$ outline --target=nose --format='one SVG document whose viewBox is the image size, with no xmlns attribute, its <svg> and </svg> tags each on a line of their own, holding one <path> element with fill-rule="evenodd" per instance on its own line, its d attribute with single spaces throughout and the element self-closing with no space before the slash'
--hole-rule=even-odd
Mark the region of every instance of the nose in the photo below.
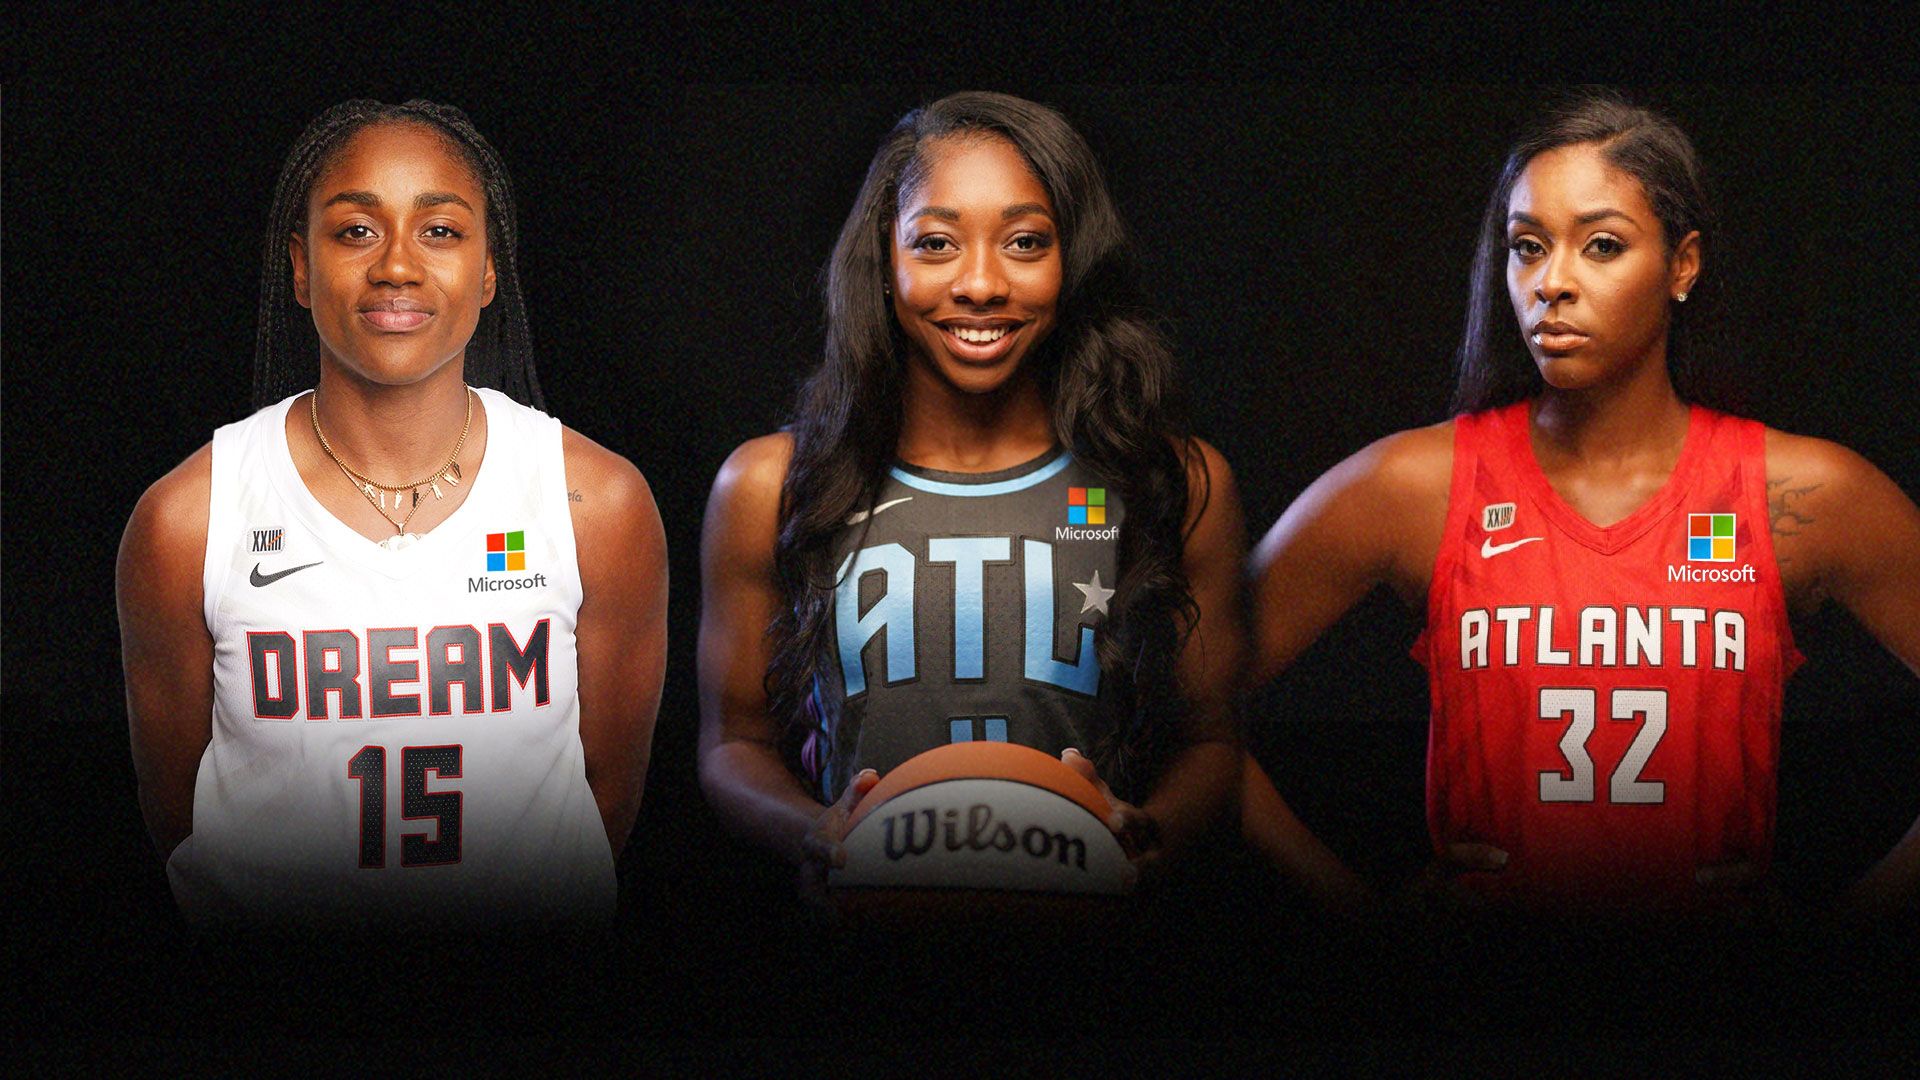
<svg viewBox="0 0 1920 1080">
<path fill-rule="evenodd" d="M 956 304 L 983 307 L 1006 302 L 1010 284 L 995 248 L 991 245 L 977 245 L 973 251 L 963 256 L 950 287 L 950 297 Z"/>
<path fill-rule="evenodd" d="M 403 228 L 391 231 L 390 236 L 369 268 L 368 275 L 370 283 L 398 286 L 420 283 L 422 262 L 419 258 L 411 236 Z"/>
<path fill-rule="evenodd" d="M 1541 261 L 1539 275 L 1535 280 L 1534 293 L 1539 302 L 1549 305 L 1577 300 L 1577 286 L 1573 270 L 1573 262 L 1578 253 L 1569 245 L 1559 245 Z"/>
</svg>

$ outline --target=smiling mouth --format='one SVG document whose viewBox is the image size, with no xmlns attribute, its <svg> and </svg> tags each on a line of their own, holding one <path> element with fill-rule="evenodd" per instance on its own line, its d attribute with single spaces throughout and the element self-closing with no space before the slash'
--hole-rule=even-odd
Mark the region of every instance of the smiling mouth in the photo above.
<svg viewBox="0 0 1920 1080">
<path fill-rule="evenodd" d="M 973 328 L 957 326 L 944 326 L 944 331 L 964 342 L 979 345 L 990 344 L 998 341 L 1013 329 L 1007 326 L 1000 326 L 989 328 Z"/>
</svg>

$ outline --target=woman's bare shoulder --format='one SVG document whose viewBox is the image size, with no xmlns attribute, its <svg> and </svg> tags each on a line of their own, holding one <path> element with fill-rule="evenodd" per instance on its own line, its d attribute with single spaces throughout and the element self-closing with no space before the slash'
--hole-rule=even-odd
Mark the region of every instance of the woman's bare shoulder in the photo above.
<svg viewBox="0 0 1920 1080">
<path fill-rule="evenodd" d="M 212 478 L 212 443 L 207 443 L 147 488 L 136 504 L 128 524 L 122 545 L 136 545 L 146 554 L 184 559 L 188 557 L 197 574 L 206 541 Z"/>
<path fill-rule="evenodd" d="M 713 498 L 754 502 L 777 502 L 792 454 L 794 442 L 790 432 L 780 431 L 747 440 L 731 452 L 720 468 L 713 486 Z"/>
<path fill-rule="evenodd" d="M 1450 487 L 1453 458 L 1454 422 L 1450 420 L 1432 425 L 1404 430 L 1379 438 L 1330 469 L 1316 484 L 1372 502 L 1410 509 L 1437 501 L 1443 506 Z"/>
</svg>

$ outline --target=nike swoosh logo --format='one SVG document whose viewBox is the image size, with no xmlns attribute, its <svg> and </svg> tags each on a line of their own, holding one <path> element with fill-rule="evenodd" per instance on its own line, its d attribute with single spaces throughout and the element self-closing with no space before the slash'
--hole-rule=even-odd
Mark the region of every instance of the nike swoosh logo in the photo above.
<svg viewBox="0 0 1920 1080">
<path fill-rule="evenodd" d="M 259 563 L 252 569 L 249 580 L 252 585 L 257 587 L 267 585 L 296 572 L 315 566 L 322 565 L 320 561 L 290 568 L 269 574 L 262 574 Z"/>
<path fill-rule="evenodd" d="M 858 524 L 866 520 L 871 516 L 876 516 L 892 507 L 910 500 L 914 497 L 909 496 L 876 505 L 871 511 L 858 511 L 849 516 L 847 520 L 848 525 Z"/>
<path fill-rule="evenodd" d="M 1545 538 L 1537 536 L 1525 538 L 1505 544 L 1497 545 L 1493 544 L 1490 537 L 1483 540 L 1481 551 L 1483 559 L 1514 549 L 1528 543 L 1541 540 Z"/>
</svg>

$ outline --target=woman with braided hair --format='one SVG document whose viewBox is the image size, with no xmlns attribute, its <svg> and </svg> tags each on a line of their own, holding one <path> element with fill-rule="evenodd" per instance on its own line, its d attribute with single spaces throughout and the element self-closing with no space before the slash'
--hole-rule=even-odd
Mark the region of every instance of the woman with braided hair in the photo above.
<svg viewBox="0 0 1920 1080">
<path fill-rule="evenodd" d="M 512 190 L 499 156 L 457 108 L 354 100 L 325 111 L 302 135 L 281 171 L 266 239 L 254 376 L 256 409 L 151 487 L 137 505 L 120 549 L 118 587 L 132 742 L 142 810 L 183 912 L 193 921 L 287 926 L 319 919 L 516 923 L 605 919 L 615 901 L 614 863 L 637 814 L 664 667 L 666 572 L 661 524 L 646 482 L 631 464 L 543 414 L 517 275 Z"/>
</svg>

